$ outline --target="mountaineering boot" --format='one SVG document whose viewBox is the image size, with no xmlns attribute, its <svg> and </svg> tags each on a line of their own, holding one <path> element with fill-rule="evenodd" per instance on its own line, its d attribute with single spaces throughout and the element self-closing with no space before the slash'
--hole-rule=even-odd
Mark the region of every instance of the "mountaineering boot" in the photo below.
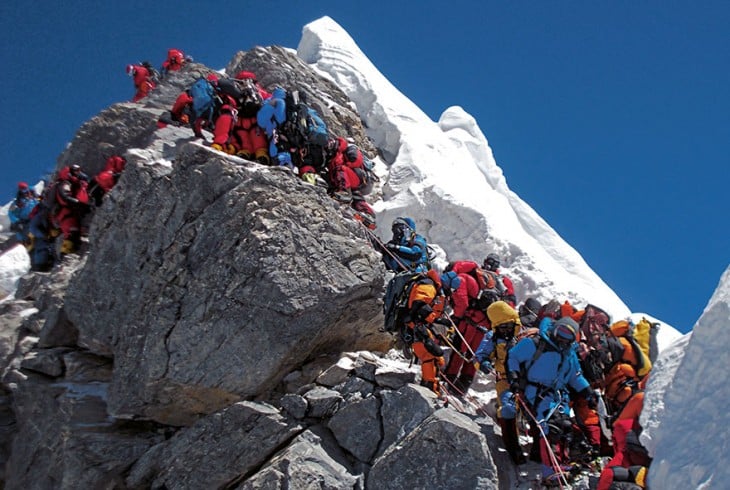
<svg viewBox="0 0 730 490">
<path fill-rule="evenodd" d="M 213 143 L 212 145 L 211 143 L 211 148 L 218 151 L 226 153 L 225 152 L 223 146 L 217 143 Z"/>
<path fill-rule="evenodd" d="M 264 165 L 270 165 L 271 163 L 269 155 L 266 149 L 260 149 L 256 151 L 255 156 L 256 161 Z"/>
<path fill-rule="evenodd" d="M 60 251 L 61 254 L 67 254 L 74 253 L 76 249 L 76 245 L 75 245 L 74 241 L 68 239 L 64 239 L 61 246 Z"/>
<path fill-rule="evenodd" d="M 339 190 L 335 190 L 332 194 L 335 199 L 339 202 L 346 204 L 350 204 L 352 201 L 352 192 L 348 189 L 344 188 Z"/>
<path fill-rule="evenodd" d="M 519 465 L 526 463 L 526 458 L 519 444 L 519 441 L 516 424 L 516 418 L 509 419 L 499 418 L 498 420 L 502 433 L 502 438 L 506 449 L 514 464 Z"/>
</svg>

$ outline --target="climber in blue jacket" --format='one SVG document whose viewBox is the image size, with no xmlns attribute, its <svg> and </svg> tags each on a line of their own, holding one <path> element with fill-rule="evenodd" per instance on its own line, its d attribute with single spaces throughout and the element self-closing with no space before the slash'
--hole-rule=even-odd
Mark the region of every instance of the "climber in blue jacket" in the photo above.
<svg viewBox="0 0 730 490">
<path fill-rule="evenodd" d="M 570 388 L 586 399 L 595 408 L 596 396 L 582 372 L 576 352 L 576 342 L 579 325 L 571 317 L 564 317 L 556 320 L 546 316 L 540 323 L 538 336 L 521 339 L 509 352 L 507 363 L 507 376 L 511 388 L 502 395 L 502 418 L 515 417 L 517 409 L 516 395 L 524 402 L 534 418 L 530 423 L 537 423 L 543 431 L 539 441 L 544 481 L 558 478 L 560 472 L 569 470 L 568 461 L 561 460 L 561 451 L 557 446 L 553 448 L 561 468 L 556 468 L 549 453 L 548 440 L 553 447 L 559 445 L 563 435 L 571 430 L 571 423 L 567 416 L 570 412 L 568 388 Z"/>
</svg>

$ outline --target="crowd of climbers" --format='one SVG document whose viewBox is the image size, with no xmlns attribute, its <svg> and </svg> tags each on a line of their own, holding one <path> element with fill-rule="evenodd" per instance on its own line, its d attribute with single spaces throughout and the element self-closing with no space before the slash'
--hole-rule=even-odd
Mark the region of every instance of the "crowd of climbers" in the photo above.
<svg viewBox="0 0 730 490">
<path fill-rule="evenodd" d="M 385 330 L 393 333 L 409 358 L 414 355 L 421 366 L 421 383 L 439 395 L 474 402 L 468 393 L 476 372 L 488 374 L 496 379 L 496 416 L 505 448 L 515 464 L 524 464 L 528 459 L 542 463 L 542 483 L 547 486 L 564 486 L 579 472 L 604 462 L 597 488 L 645 488 L 646 471 L 650 461 L 646 452 L 638 441 L 639 417 L 643 404 L 643 390 L 651 368 L 651 339 L 658 327 L 645 319 L 635 326 L 629 319 L 611 322 L 608 313 L 593 304 L 578 310 L 567 301 L 552 300 L 544 304 L 531 297 L 519 304 L 512 281 L 499 271 L 500 257 L 490 252 L 481 265 L 469 260 L 450 262 L 441 273 L 431 267 L 427 242 L 417 231 L 412 218 L 397 218 L 392 225 L 392 239 L 385 244 L 371 232 L 371 241 L 381 251 L 386 267 L 395 273 L 388 286 L 384 300 Z M 532 440 L 528 455 L 524 455 L 519 436 L 520 427 L 526 431 L 524 440 Z"/>
<path fill-rule="evenodd" d="M 24 182 L 19 183 L 16 197 L 9 208 L 8 214 L 15 241 L 24 244 L 28 252 L 32 271 L 48 271 L 67 254 L 79 252 L 83 239 L 87 234 L 91 211 L 102 204 L 104 195 L 110 191 L 116 184 L 126 164 L 126 159 L 117 155 L 112 155 L 107 159 L 103 170 L 91 179 L 84 173 L 79 165 L 64 166 L 46 183 L 40 196 Z"/>
<path fill-rule="evenodd" d="M 639 329 L 628 320 L 613 322 L 601 308 L 588 304 L 582 310 L 555 300 L 542 304 L 532 297 L 519 304 L 511 279 L 500 272 L 500 256 L 490 252 L 481 264 L 468 260 L 451 262 L 441 273 L 432 268 L 428 244 L 411 218 L 403 217 L 392 222 L 392 238 L 385 244 L 370 230 L 371 243 L 381 252 L 386 268 L 395 273 L 386 293 L 386 330 L 395 333 L 407 356 L 415 356 L 421 366 L 421 383 L 440 395 L 469 399 L 468 391 L 478 371 L 496 377 L 497 418 L 506 450 L 516 465 L 526 463 L 518 432 L 525 426 L 532 441 L 528 459 L 542 463 L 544 485 L 563 485 L 579 469 L 601 457 L 611 458 L 602 470 L 597 489 L 606 490 L 622 481 L 622 488 L 644 488 L 649 457 L 638 441 L 644 387 L 651 368 L 650 335 L 657 327 L 645 320 Z M 375 214 L 364 198 L 376 178 L 370 161 L 359 148 L 341 136 L 330 136 L 320 115 L 298 92 L 277 87 L 270 93 L 258 84 L 255 74 L 243 70 L 230 79 L 210 73 L 179 95 L 168 115 L 161 117 L 158 126 L 189 126 L 197 137 L 204 138 L 203 129 L 213 134 L 211 148 L 263 164 L 286 166 L 310 184 L 324 181 L 333 197 L 352 206 L 367 229 L 374 230 Z M 65 166 L 46 184 L 40 197 L 23 181 L 8 212 L 15 239 L 27 247 L 33 271 L 47 271 L 66 254 L 79 251 L 91 211 L 116 184 L 127 163 L 122 156 L 111 155 L 100 173 L 90 179 L 78 165 Z M 179 50 L 171 48 L 159 74 L 148 62 L 126 67 L 137 89 L 133 101 L 143 99 L 167 73 L 182 69 L 192 59 Z"/>
<path fill-rule="evenodd" d="M 201 77 L 179 95 L 169 112 L 161 117 L 158 123 L 159 128 L 171 125 L 191 127 L 195 137 L 207 140 L 204 130 L 212 135 L 210 147 L 218 151 L 267 165 L 281 166 L 289 169 L 311 184 L 324 183 L 332 197 L 353 208 L 355 217 L 371 229 L 375 227 L 375 213 L 364 197 L 372 190 L 372 185 L 377 178 L 373 171 L 373 162 L 352 142 L 341 136 L 330 134 L 320 111 L 310 105 L 305 94 L 296 88 L 286 89 L 276 86 L 270 92 L 260 85 L 254 72 L 243 70 L 230 77 L 215 73 Z M 171 49 L 160 76 L 147 62 L 128 66 L 127 71 L 134 79 L 135 93 L 132 101 L 136 102 L 148 95 L 169 72 L 184 69 L 189 59 L 179 50 Z"/>
</svg>

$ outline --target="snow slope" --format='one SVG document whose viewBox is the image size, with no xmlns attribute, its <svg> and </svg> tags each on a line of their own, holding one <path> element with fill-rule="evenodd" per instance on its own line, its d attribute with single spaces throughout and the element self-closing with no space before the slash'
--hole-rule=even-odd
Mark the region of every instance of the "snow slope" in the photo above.
<svg viewBox="0 0 730 490">
<path fill-rule="evenodd" d="M 730 467 L 727 463 L 727 455 L 730 448 L 730 414 L 727 403 L 730 398 L 730 383 L 727 378 L 730 367 L 730 338 L 727 331 L 730 327 L 730 266 L 724 273 L 717 288 L 692 332 L 663 352 L 652 372 L 641 422 L 645 429 L 641 440 L 655 457 L 648 476 L 651 488 L 730 488 Z"/>
<path fill-rule="evenodd" d="M 626 317 L 630 311 L 621 300 L 568 244 L 526 203 L 510 190 L 501 169 L 497 166 L 487 140 L 474 119 L 459 106 L 446 109 L 437 123 L 433 121 L 390 83 L 367 58 L 348 34 L 328 16 L 306 25 L 296 54 L 319 72 L 331 79 L 354 101 L 371 137 L 389 165 L 389 175 L 384 187 L 383 199 L 375 204 L 380 228 L 386 240 L 391 220 L 400 215 L 413 216 L 421 233 L 432 243 L 436 243 L 446 251 L 449 260 L 470 259 L 481 262 L 489 252 L 499 253 L 503 263 L 502 271 L 512 277 L 520 299 L 532 295 L 543 301 L 551 298 L 566 299 L 581 306 L 589 302 L 602 306 L 616 318 Z"/>
</svg>

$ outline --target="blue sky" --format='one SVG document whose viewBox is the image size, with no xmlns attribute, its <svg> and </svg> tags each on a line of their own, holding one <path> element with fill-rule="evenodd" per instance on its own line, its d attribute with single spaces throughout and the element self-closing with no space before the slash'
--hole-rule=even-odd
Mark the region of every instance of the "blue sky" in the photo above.
<svg viewBox="0 0 730 490">
<path fill-rule="evenodd" d="M 1 193 L 9 200 L 19 179 L 33 182 L 55 166 L 56 159 L 82 123 L 112 103 L 130 99 L 134 88 L 123 70 L 128 63 L 148 60 L 159 67 L 169 47 L 179 47 L 207 66 L 222 68 L 237 51 L 271 43 L 296 48 L 304 24 L 328 14 L 344 27 L 383 74 L 435 120 L 450 105 L 460 105 L 475 117 L 486 135 L 511 188 L 536 209 L 583 257 L 634 311 L 645 311 L 686 332 L 700 315 L 729 262 L 730 232 L 727 225 L 730 146 L 730 2 L 488 2 L 279 2 L 204 2 L 159 0 L 155 2 L 88 2 L 74 1 L 4 2 L 0 7 L 0 49 L 4 72 L 0 79 L 0 93 L 4 94 L 0 146 Z"/>
</svg>

